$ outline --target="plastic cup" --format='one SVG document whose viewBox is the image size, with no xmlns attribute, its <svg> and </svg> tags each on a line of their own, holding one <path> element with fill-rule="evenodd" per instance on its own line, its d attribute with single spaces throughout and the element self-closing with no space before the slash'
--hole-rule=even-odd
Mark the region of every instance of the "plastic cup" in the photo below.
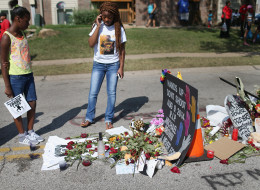
<svg viewBox="0 0 260 190">
<path fill-rule="evenodd" d="M 214 158 L 214 151 L 212 150 L 208 150 L 207 153 L 207 157 L 210 158 Z"/>
</svg>

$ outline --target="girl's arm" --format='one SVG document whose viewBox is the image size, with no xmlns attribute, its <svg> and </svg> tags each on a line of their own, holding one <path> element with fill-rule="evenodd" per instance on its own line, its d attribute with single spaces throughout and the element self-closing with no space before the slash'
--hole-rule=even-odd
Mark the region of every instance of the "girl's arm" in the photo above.
<svg viewBox="0 0 260 190">
<path fill-rule="evenodd" d="M 92 35 L 92 36 L 89 37 L 88 42 L 90 47 L 93 48 L 95 45 L 96 44 L 98 43 L 98 39 L 99 31 L 101 24 L 101 14 L 97 16 L 96 21 L 96 29 Z"/>
<path fill-rule="evenodd" d="M 122 47 L 120 53 L 119 51 L 119 56 L 120 66 L 117 73 L 119 74 L 122 79 L 124 76 L 124 69 L 125 55 L 125 43 L 122 43 L 121 45 Z"/>
<path fill-rule="evenodd" d="M 152 7 L 154 7 L 152 12 L 150 13 L 154 13 L 154 12 L 157 6 L 156 7 L 156 3 L 154 3 L 154 6 Z"/>
<path fill-rule="evenodd" d="M 3 35 L 2 39 L 1 40 L 1 64 L 2 74 L 5 85 L 5 93 L 9 98 L 13 97 L 13 92 L 10 83 L 9 76 L 8 72 L 10 64 L 9 61 L 9 52 L 11 41 L 8 35 Z"/>
</svg>

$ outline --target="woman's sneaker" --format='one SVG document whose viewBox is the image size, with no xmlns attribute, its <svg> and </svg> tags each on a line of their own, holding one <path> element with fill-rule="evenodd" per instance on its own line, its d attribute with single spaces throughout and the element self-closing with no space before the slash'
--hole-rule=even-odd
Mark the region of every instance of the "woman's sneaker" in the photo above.
<svg viewBox="0 0 260 190">
<path fill-rule="evenodd" d="M 40 142 L 43 142 L 44 140 L 44 139 L 33 131 L 34 132 L 28 132 L 28 134 L 30 137 L 30 139 L 34 139 Z"/>
<path fill-rule="evenodd" d="M 39 144 L 39 141 L 35 139 L 32 139 L 29 135 L 25 135 L 20 137 L 19 138 L 19 143 L 22 144 L 28 145 L 33 144 Z"/>
</svg>

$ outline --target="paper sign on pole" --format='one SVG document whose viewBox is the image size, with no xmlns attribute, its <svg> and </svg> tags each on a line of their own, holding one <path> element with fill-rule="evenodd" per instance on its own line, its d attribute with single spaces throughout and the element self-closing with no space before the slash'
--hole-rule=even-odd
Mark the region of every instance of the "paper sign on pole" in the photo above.
<svg viewBox="0 0 260 190">
<path fill-rule="evenodd" d="M 4 103 L 4 104 L 9 111 L 12 115 L 14 118 L 15 119 L 17 118 L 31 109 L 30 105 L 29 105 L 25 99 L 22 94 L 20 94 L 15 97 L 11 99 Z"/>
</svg>

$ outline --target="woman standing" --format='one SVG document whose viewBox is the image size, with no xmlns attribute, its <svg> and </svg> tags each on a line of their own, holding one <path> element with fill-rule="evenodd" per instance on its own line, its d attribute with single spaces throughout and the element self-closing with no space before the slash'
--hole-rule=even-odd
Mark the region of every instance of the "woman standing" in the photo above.
<svg viewBox="0 0 260 190">
<path fill-rule="evenodd" d="M 229 35 L 231 23 L 232 13 L 232 9 L 230 8 L 231 2 L 228 0 L 227 2 L 226 0 L 226 5 L 222 10 L 222 15 L 221 17 L 222 21 L 222 25 L 221 23 L 222 27 L 224 23 L 225 23 L 227 27 L 227 31 L 225 32 L 221 31 L 220 36 L 221 37 L 230 37 L 230 33 Z"/>
<path fill-rule="evenodd" d="M 148 9 L 149 19 L 147 25 L 146 23 L 146 27 L 149 27 L 152 21 L 153 24 L 153 27 L 155 27 L 155 11 L 156 7 L 157 7 L 155 2 L 153 1 L 155 0 L 150 0 L 148 5 Z"/>
<path fill-rule="evenodd" d="M 94 24 L 92 30 L 89 35 L 90 36 L 88 41 L 90 47 L 94 48 L 94 57 L 92 73 L 91 78 L 90 90 L 88 100 L 88 106 L 85 121 L 81 123 L 81 127 L 87 127 L 93 123 L 95 118 L 95 113 L 97 98 L 99 92 L 103 81 L 106 75 L 107 87 L 107 106 L 105 116 L 106 129 L 113 128 L 112 122 L 114 115 L 114 108 L 116 100 L 116 92 L 118 77 L 123 78 L 124 76 L 125 47 L 126 39 L 126 35 L 120 17 L 118 7 L 116 3 L 108 2 L 104 2 L 100 8 L 100 15 L 98 15 Z"/>
</svg>

